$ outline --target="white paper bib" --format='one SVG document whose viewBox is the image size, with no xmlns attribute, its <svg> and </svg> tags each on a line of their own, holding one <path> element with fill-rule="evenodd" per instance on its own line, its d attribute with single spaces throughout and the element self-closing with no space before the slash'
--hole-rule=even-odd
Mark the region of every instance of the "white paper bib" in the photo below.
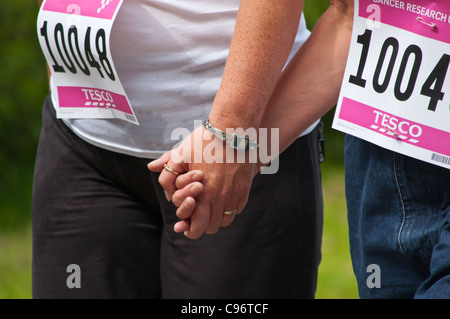
<svg viewBox="0 0 450 319">
<path fill-rule="evenodd" d="M 450 169 L 450 80 L 448 75 L 450 62 L 450 1 L 410 0 L 401 1 L 355 0 L 355 12 L 353 33 L 349 57 L 334 121 L 333 128 L 358 137 L 393 151 Z"/>
<path fill-rule="evenodd" d="M 110 37 L 112 26 L 124 0 L 44 0 L 38 18 L 38 35 L 41 46 L 52 74 L 52 90 L 57 90 L 54 96 L 58 118 L 94 118 L 101 119 L 118 118 L 138 125 L 138 122 L 122 85 L 111 57 L 110 44 Z"/>
</svg>

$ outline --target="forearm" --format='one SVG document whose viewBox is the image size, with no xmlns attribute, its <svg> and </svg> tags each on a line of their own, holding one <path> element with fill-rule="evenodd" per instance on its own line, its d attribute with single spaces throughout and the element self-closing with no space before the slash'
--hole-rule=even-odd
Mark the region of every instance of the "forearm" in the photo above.
<svg viewBox="0 0 450 319">
<path fill-rule="evenodd" d="M 291 50 L 294 41 L 303 7 L 303 0 L 242 0 L 239 10 L 235 29 L 221 85 L 215 99 L 210 115 L 211 124 L 220 129 L 240 127 L 246 129 L 250 127 L 258 128 L 262 118 L 265 108 Z"/>
<path fill-rule="evenodd" d="M 350 5 L 331 5 L 318 22 L 311 35 L 286 68 L 277 86 L 265 112 L 261 127 L 274 128 L 280 128 L 279 152 L 281 152 L 286 148 L 305 130 L 334 106 L 337 102 L 345 69 L 351 36 L 353 19 L 353 0 L 341 1 Z"/>
</svg>

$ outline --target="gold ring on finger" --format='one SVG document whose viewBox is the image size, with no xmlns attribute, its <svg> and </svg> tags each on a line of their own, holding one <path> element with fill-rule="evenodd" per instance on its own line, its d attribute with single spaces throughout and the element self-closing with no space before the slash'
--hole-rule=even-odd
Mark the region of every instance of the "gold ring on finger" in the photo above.
<svg viewBox="0 0 450 319">
<path fill-rule="evenodd" d="M 164 164 L 164 169 L 169 172 L 177 176 L 181 174 L 171 169 L 166 165 L 168 164 Z"/>
</svg>

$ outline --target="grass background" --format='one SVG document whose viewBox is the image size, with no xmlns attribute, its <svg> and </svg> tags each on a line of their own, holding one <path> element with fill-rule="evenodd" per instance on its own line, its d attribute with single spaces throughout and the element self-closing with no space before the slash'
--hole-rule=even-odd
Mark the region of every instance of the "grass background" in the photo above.
<svg viewBox="0 0 450 319">
<path fill-rule="evenodd" d="M 37 40 L 35 23 L 38 9 L 37 1 L 33 0 L 0 1 L 0 63 L 3 67 L 0 71 L 0 163 L 2 169 L 0 176 L 0 299 L 31 299 L 31 232 L 30 221 L 31 187 L 35 154 L 40 128 L 40 110 L 47 91 L 47 80 L 45 64 Z M 324 117 L 327 161 L 322 166 L 325 213 L 322 253 L 322 262 L 319 269 L 319 278 L 316 298 L 321 299 L 349 299 L 358 298 L 349 252 L 344 187 L 343 148 L 343 134 L 330 129 L 334 110 Z M 305 0 L 305 13 L 309 29 L 313 28 L 317 20 L 329 4 L 329 0 Z"/>
<path fill-rule="evenodd" d="M 348 232 L 344 194 L 343 170 L 336 167 L 332 167 L 328 164 L 323 164 L 323 183 L 325 210 L 324 229 L 322 249 L 322 260 L 319 270 L 319 277 L 316 298 L 321 299 L 354 299 L 358 298 L 355 278 L 353 274 L 349 251 L 348 238 Z M 26 299 L 31 298 L 31 230 L 29 225 L 13 231 L 5 231 L 0 234 L 0 299 Z"/>
</svg>

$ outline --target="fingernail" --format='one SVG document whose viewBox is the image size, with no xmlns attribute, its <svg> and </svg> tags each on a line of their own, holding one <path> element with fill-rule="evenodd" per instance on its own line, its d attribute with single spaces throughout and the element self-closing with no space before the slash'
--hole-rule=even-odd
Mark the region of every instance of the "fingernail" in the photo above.
<svg viewBox="0 0 450 319">
<path fill-rule="evenodd" d="M 150 169 L 151 169 L 151 167 L 156 160 L 152 161 L 147 164 L 147 168 Z"/>
<path fill-rule="evenodd" d="M 184 206 L 185 208 L 190 209 L 192 208 L 194 204 L 192 199 L 189 198 L 185 200 Z"/>
<path fill-rule="evenodd" d="M 190 188 L 191 194 L 195 194 L 193 195 L 199 194 L 202 190 L 202 186 L 198 184 L 194 185 Z"/>
<path fill-rule="evenodd" d="M 169 203 L 171 201 L 171 197 L 169 193 L 166 191 L 164 191 L 165 195 L 166 198 Z"/>
<path fill-rule="evenodd" d="M 200 181 L 202 180 L 204 175 L 203 172 L 198 172 L 194 174 L 192 178 L 195 181 Z"/>
</svg>

